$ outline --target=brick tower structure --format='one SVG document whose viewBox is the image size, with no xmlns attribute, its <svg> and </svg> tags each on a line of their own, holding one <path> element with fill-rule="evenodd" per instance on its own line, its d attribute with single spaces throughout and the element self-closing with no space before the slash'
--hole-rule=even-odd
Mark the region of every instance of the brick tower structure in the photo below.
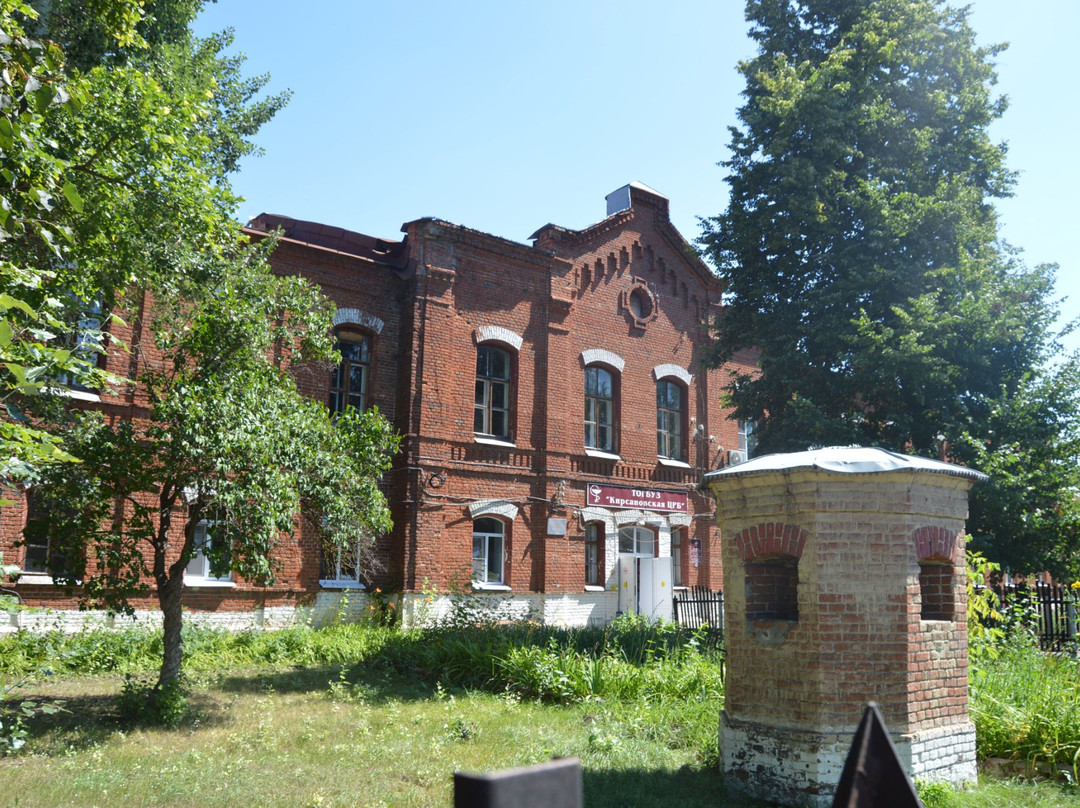
<svg viewBox="0 0 1080 808">
<path fill-rule="evenodd" d="M 866 448 L 833 448 L 799 453 L 765 456 L 705 475 L 716 500 L 725 572 L 727 683 L 720 728 L 721 764 L 730 790 L 792 805 L 829 805 L 866 702 L 878 702 L 909 775 L 958 783 L 976 779 L 974 727 L 968 719 L 966 601 L 964 534 L 968 489 L 986 475 L 946 463 Z"/>
</svg>

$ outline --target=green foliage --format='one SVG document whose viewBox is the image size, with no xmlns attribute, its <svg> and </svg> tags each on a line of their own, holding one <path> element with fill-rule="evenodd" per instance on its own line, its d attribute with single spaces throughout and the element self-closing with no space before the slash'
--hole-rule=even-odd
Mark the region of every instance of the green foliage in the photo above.
<svg viewBox="0 0 1080 808">
<path fill-rule="evenodd" d="M 27 721 L 41 715 L 54 715 L 59 712 L 67 712 L 64 700 L 41 701 L 26 699 L 18 700 L 15 691 L 26 686 L 30 680 L 28 676 L 10 679 L 5 674 L 0 674 L 0 756 L 16 752 L 24 747 L 27 739 Z M 51 674 L 50 670 L 41 672 Z"/>
<path fill-rule="evenodd" d="M 1060 580 L 1080 579 L 1080 484 L 1077 460 L 1080 455 L 1080 420 L 1076 400 L 1080 385 L 1080 359 L 1074 357 L 1042 373 L 1025 376 L 1013 394 L 982 402 L 977 423 L 961 435 L 949 451 L 957 460 L 986 472 L 990 479 L 972 490 L 967 528 L 971 546 L 997 561 L 1003 569 L 1019 575 L 1048 571 Z"/>
<path fill-rule="evenodd" d="M 999 240 L 994 200 L 1009 195 L 1015 178 L 1005 165 L 1005 148 L 990 141 L 990 127 L 1007 106 L 992 94 L 998 48 L 978 46 L 965 8 L 953 8 L 941 0 L 749 0 L 746 14 L 759 52 L 738 68 L 747 81 L 739 125 L 731 132 L 730 202 L 726 212 L 706 222 L 702 241 L 726 285 L 727 305 L 715 322 L 717 364 L 741 350 L 759 350 L 758 372 L 736 375 L 728 389 L 736 418 L 756 420 L 759 451 L 795 451 L 814 445 L 872 445 L 970 463 L 994 476 L 993 485 L 972 495 L 975 546 L 1012 570 L 1067 567 L 1080 548 L 1076 524 L 1076 425 L 1080 409 L 1074 370 L 1047 371 L 1060 350 L 1050 332 L 1058 307 L 1053 298 L 1053 267 L 1028 268 Z"/>
<path fill-rule="evenodd" d="M 967 590 L 967 622 L 969 649 L 969 661 L 973 666 L 977 666 L 986 659 L 996 657 L 999 646 L 1005 635 L 1004 629 L 999 626 L 1002 616 L 998 610 L 998 598 L 988 585 L 1000 571 L 1000 567 L 977 552 L 968 549 L 966 556 Z"/>
<path fill-rule="evenodd" d="M 1011 635 L 995 658 L 985 659 L 972 671 L 970 711 L 976 730 L 977 746 L 980 756 L 1021 760 L 1034 772 L 1047 767 L 1056 777 L 1058 764 L 1070 768 L 1074 783 L 1080 773 L 1080 662 L 1073 658 L 1040 652 L 1028 636 L 1020 632 Z"/>
<path fill-rule="evenodd" d="M 918 797 L 926 808 L 951 808 L 958 804 L 955 789 L 947 783 L 934 781 L 915 780 Z"/>
<path fill-rule="evenodd" d="M 8 451 L 24 474 L 39 477 L 37 494 L 50 518 L 50 548 L 66 562 L 53 578 L 82 585 L 85 602 L 130 614 L 132 598 L 156 592 L 166 623 L 160 688 L 179 675 L 182 653 L 180 600 L 185 566 L 195 552 L 194 531 L 202 519 L 213 524 L 207 558 L 217 574 L 230 570 L 252 583 L 269 584 L 276 575 L 275 549 L 301 518 L 330 551 L 371 546 L 375 536 L 389 529 L 388 509 L 377 483 L 398 443 L 378 412 L 348 412 L 333 421 L 323 406 L 300 395 L 293 372 L 298 364 L 334 361 L 330 303 L 306 281 L 273 275 L 266 260 L 274 242 L 246 246 L 233 217 L 236 201 L 226 178 L 255 147 L 250 138 L 285 102 L 287 94 L 259 99 L 267 78 L 242 76 L 243 56 L 227 56 L 231 33 L 199 40 L 188 29 L 202 1 L 54 0 L 35 24 L 48 46 L 13 38 L 4 43 L 33 82 L 5 108 L 0 135 L 24 147 L 13 158 L 23 171 L 9 178 L 17 191 L 2 256 L 27 277 L 11 275 L 6 285 L 34 279 L 29 294 L 0 297 L 12 322 L 0 323 L 0 350 L 9 331 L 13 348 L 48 359 L 30 367 L 16 352 L 4 367 L 11 393 L 36 398 L 34 415 L 53 428 L 51 434 L 27 432 L 10 405 L 3 436 L 24 452 Z M 129 310 L 141 317 L 144 300 L 154 299 L 153 318 L 140 324 L 139 356 L 160 355 L 161 365 L 131 362 L 150 401 L 148 422 L 111 423 L 101 413 L 69 411 L 44 386 L 75 363 L 46 354 L 52 346 L 32 321 L 44 318 L 34 294 L 62 310 L 55 330 L 101 351 L 106 347 L 78 327 L 79 311 L 92 301 L 106 311 Z M 58 459 L 82 459 L 82 464 L 44 463 L 46 449 Z M 113 519 L 116 502 L 128 503 L 123 519 Z M 177 521 L 184 536 L 178 547 L 172 529 Z"/>
<path fill-rule="evenodd" d="M 129 674 L 125 678 L 119 701 L 120 714 L 127 720 L 137 723 L 174 728 L 187 716 L 189 708 L 188 699 L 188 689 L 183 677 L 177 677 L 160 686 L 136 678 Z"/>
</svg>

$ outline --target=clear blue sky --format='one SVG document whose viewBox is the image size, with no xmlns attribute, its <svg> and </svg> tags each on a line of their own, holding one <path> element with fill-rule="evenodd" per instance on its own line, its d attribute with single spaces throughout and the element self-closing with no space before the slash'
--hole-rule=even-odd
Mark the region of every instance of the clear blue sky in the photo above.
<svg viewBox="0 0 1080 808">
<path fill-rule="evenodd" d="M 547 0 L 541 4 L 498 0 L 318 0 L 299 8 L 293 0 L 221 0 L 204 11 L 196 26 L 201 34 L 231 26 L 250 73 L 271 73 L 270 89 L 292 89 L 294 99 L 257 137 L 267 154 L 246 161 L 233 186 L 246 198 L 240 217 L 269 212 L 341 226 L 388 239 L 399 239 L 402 222 L 430 215 L 522 242 L 548 221 L 577 229 L 604 218 L 604 195 L 633 180 L 641 181 L 669 197 L 674 223 L 690 241 L 699 234 L 698 218 L 714 215 L 725 207 L 727 191 L 722 167 L 743 84 L 735 63 L 753 54 L 740 0 Z M 992 134 L 1009 145 L 1009 166 L 1021 173 L 1013 198 L 999 202 L 1003 237 L 1022 250 L 1027 264 L 1057 262 L 1063 320 L 1080 317 L 1080 264 L 1077 216 L 1080 61 L 1076 54 L 1080 17 L 1079 0 L 973 0 L 971 21 L 981 43 L 1010 42 L 998 59 L 999 89 L 1011 106 Z M 1065 340 L 1070 349 L 1080 348 L 1080 333 Z"/>
</svg>

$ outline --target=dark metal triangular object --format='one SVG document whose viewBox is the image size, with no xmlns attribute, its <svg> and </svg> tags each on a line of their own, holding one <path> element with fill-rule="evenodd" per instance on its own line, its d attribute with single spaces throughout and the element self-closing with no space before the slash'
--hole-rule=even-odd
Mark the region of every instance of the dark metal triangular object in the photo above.
<svg viewBox="0 0 1080 808">
<path fill-rule="evenodd" d="M 911 780 L 904 769 L 876 703 L 870 701 L 866 708 L 848 754 L 833 803 L 833 808 L 923 808 Z"/>
</svg>

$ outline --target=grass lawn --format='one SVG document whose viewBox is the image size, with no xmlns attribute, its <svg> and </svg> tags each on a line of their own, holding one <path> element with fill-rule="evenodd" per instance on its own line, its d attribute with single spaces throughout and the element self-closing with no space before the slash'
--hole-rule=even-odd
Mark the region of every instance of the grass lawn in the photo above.
<svg viewBox="0 0 1080 808">
<path fill-rule="evenodd" d="M 722 777 L 701 761 L 700 750 L 684 741 L 704 721 L 714 722 L 720 705 L 714 700 L 663 705 L 590 703 L 561 706 L 480 692 L 454 691 L 375 666 L 342 676 L 340 667 L 258 668 L 203 675 L 191 682 L 191 714 L 175 729 L 138 729 L 125 724 L 118 715 L 118 696 L 124 681 L 118 676 L 74 677 L 45 681 L 20 693 L 20 697 L 65 699 L 71 713 L 35 718 L 28 745 L 20 754 L 0 759 L 0 806 L 281 806 L 452 806 L 452 773 L 458 770 L 477 772 L 541 762 L 556 756 L 578 756 L 583 763 L 586 806 L 727 806 Z M 992 781 L 969 793 L 943 795 L 932 806 L 1080 806 L 1080 790 Z"/>
<path fill-rule="evenodd" d="M 574 755 L 582 761 L 586 806 L 730 806 L 717 765 L 717 728 L 723 690 L 723 653 L 692 633 L 624 616 L 605 628 L 565 630 L 528 624 L 513 627 L 468 625 L 413 632 L 378 626 L 343 624 L 316 630 L 301 627 L 275 632 L 219 632 L 191 629 L 185 639 L 189 709 L 172 729 L 133 723 L 141 684 L 126 685 L 124 672 L 149 677 L 161 659 L 160 633 L 137 630 L 39 634 L 17 633 L 0 639 L 0 694 L 29 673 L 30 682 L 7 693 L 0 707 L 0 721 L 11 722 L 18 701 L 64 702 L 67 712 L 29 717 L 24 747 L 6 757 L 0 750 L 0 808 L 43 806 L 290 806 L 451 806 L 454 771 L 486 772 Z M 1080 666 L 1072 659 L 1041 654 L 1028 643 L 1010 640 L 972 670 L 972 712 L 981 753 L 1008 760 L 998 771 L 1022 770 L 1025 760 L 1044 770 L 1080 759 Z M 928 808 L 1017 806 L 1080 808 L 1080 786 L 983 778 L 978 787 L 957 793 L 942 785 L 922 786 L 921 795 Z"/>
<path fill-rule="evenodd" d="M 587 805 L 723 805 L 723 782 L 717 774 L 696 762 L 694 750 L 677 747 L 679 710 L 663 715 L 654 708 L 599 704 L 553 706 L 477 692 L 451 692 L 394 674 L 373 672 L 342 682 L 335 667 L 298 670 L 254 670 L 204 678 L 192 683 L 192 714 L 174 730 L 125 728 L 116 711 L 120 677 L 73 678 L 35 687 L 19 697 L 65 698 L 70 713 L 36 719 L 28 745 L 19 755 L 0 759 L 0 806 L 41 806 L 452 806 L 452 773 L 457 770 L 478 772 L 545 761 L 559 755 L 582 758 Z M 699 704 L 689 712 L 718 711 L 716 704 Z"/>
</svg>

